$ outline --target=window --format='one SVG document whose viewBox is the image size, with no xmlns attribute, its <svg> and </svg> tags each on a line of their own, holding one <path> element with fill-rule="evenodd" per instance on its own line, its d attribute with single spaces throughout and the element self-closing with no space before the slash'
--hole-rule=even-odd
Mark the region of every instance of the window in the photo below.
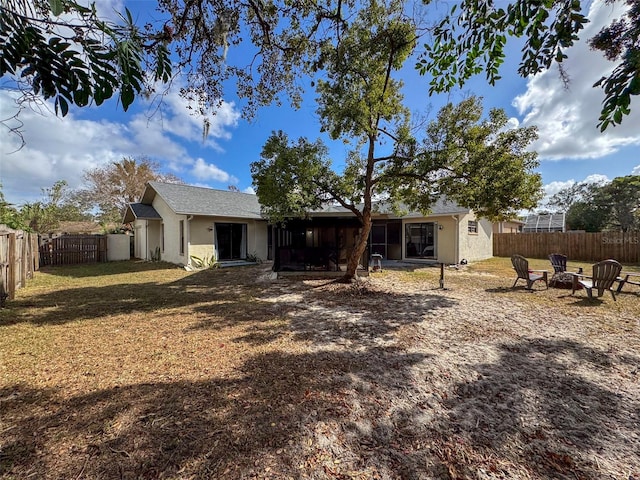
<svg viewBox="0 0 640 480">
<path fill-rule="evenodd" d="M 179 222 L 180 238 L 180 255 L 184 255 L 185 251 L 185 245 L 184 224 L 184 220 L 180 220 Z"/>
<path fill-rule="evenodd" d="M 471 234 L 478 234 L 478 223 L 476 220 L 470 221 L 472 220 L 468 221 L 468 233 Z"/>
<path fill-rule="evenodd" d="M 165 227 L 163 222 L 161 225 L 161 250 L 164 254 L 165 248 Z"/>
</svg>

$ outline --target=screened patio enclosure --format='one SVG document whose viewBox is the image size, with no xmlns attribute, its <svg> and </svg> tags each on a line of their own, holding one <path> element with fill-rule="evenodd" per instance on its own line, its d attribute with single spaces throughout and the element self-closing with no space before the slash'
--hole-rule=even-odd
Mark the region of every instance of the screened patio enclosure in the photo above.
<svg viewBox="0 0 640 480">
<path fill-rule="evenodd" d="M 289 220 L 285 226 L 273 226 L 271 234 L 271 249 L 273 252 L 273 271 L 345 271 L 348 259 L 355 245 L 361 226 L 358 220 L 351 218 L 316 218 L 309 220 Z M 367 269 L 370 251 L 368 246 L 359 263 L 359 268 Z"/>
</svg>

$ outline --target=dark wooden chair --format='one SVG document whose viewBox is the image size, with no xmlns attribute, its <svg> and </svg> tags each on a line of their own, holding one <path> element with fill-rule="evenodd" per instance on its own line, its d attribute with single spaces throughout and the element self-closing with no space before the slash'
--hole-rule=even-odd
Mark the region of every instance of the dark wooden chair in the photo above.
<svg viewBox="0 0 640 480">
<path fill-rule="evenodd" d="M 578 288 L 580 284 L 586 291 L 589 298 L 593 298 L 593 291 L 595 288 L 597 297 L 601 297 L 606 290 L 610 291 L 615 302 L 617 300 L 613 289 L 613 285 L 616 281 L 620 281 L 619 277 L 622 267 L 620 263 L 614 260 L 605 260 L 592 265 L 592 276 L 574 273 L 572 295 Z"/>
<path fill-rule="evenodd" d="M 553 268 L 555 273 L 561 273 L 566 272 L 567 264 L 567 256 L 562 254 L 554 253 L 549 255 L 549 259 Z"/>
<path fill-rule="evenodd" d="M 511 257 L 512 264 L 517 274 L 517 277 L 512 287 L 514 289 L 519 279 L 524 279 L 527 284 L 526 288 L 530 290 L 532 289 L 532 285 L 537 281 L 543 281 L 548 289 L 548 272 L 545 270 L 533 270 L 529 269 L 529 264 L 527 258 L 516 254 Z"/>
</svg>

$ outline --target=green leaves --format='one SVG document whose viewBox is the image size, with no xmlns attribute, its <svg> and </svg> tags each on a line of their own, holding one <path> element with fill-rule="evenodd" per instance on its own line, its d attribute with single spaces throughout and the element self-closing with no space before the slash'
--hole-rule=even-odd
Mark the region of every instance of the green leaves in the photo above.
<svg viewBox="0 0 640 480">
<path fill-rule="evenodd" d="M 54 101 L 54 108 L 57 115 L 66 116 L 73 104 L 82 107 L 92 104 L 100 105 L 118 92 L 120 102 L 125 112 L 143 89 L 151 89 L 145 74 L 152 64 L 154 74 L 148 77 L 152 81 L 170 82 L 172 67 L 169 50 L 164 43 L 160 42 L 147 49 L 144 44 L 146 38 L 135 25 L 131 14 L 127 9 L 122 17 L 123 24 L 107 23 L 97 18 L 95 6 L 85 7 L 71 0 L 46 0 L 51 16 L 56 17 L 64 13 L 73 17 L 73 33 L 58 27 L 60 20 L 55 20 L 44 10 L 32 10 L 29 0 L 9 0 L 2 7 L 2 15 L 0 19 L 0 37 L 2 48 L 0 75 L 10 74 L 19 82 L 24 82 L 33 93 Z"/>
<path fill-rule="evenodd" d="M 476 97 L 471 97 L 456 105 L 450 104 L 441 109 L 436 120 L 428 125 L 425 136 L 414 155 L 392 165 L 384 174 L 385 181 L 391 186 L 390 195 L 397 202 L 402 202 L 412 210 L 427 211 L 433 202 L 442 195 L 464 207 L 472 209 L 477 215 L 491 219 L 504 219 L 517 214 L 518 210 L 532 208 L 541 197 L 541 177 L 533 171 L 538 165 L 536 154 L 528 151 L 528 147 L 537 136 L 535 128 L 506 129 L 507 117 L 503 110 L 490 110 L 488 118 L 483 118 L 481 101 Z"/>
<path fill-rule="evenodd" d="M 338 188 L 335 175 L 331 170 L 326 148 L 319 140 L 313 143 L 302 137 L 295 142 L 290 142 L 288 137 L 283 131 L 273 133 L 264 145 L 260 160 L 251 164 L 251 172 L 258 197 L 263 208 L 263 213 L 274 223 L 282 222 L 291 217 L 305 217 L 310 210 L 319 208 L 328 197 L 329 190 Z"/>
<path fill-rule="evenodd" d="M 49 0 L 49 3 L 51 11 L 54 16 L 58 16 L 64 12 L 64 5 L 62 0 Z"/>
</svg>

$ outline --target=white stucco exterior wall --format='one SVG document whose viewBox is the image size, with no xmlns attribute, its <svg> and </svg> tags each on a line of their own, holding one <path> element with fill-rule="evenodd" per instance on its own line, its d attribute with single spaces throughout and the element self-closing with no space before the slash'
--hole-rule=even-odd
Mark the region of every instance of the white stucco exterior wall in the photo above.
<svg viewBox="0 0 640 480">
<path fill-rule="evenodd" d="M 211 257 L 214 253 L 214 223 L 235 223 L 247 225 L 247 253 L 257 255 L 260 259 L 267 260 L 267 241 L 268 237 L 267 222 L 260 220 L 209 216 L 191 216 L 174 213 L 160 197 L 156 196 L 153 201 L 153 206 L 163 220 L 135 220 L 134 225 L 136 236 L 136 253 L 141 259 L 150 260 L 150 254 L 157 247 L 161 247 L 161 260 L 181 265 L 188 264 L 192 255 L 203 259 Z M 184 254 L 180 254 L 180 221 L 184 222 Z M 162 229 L 164 225 L 164 249 L 162 249 Z"/>
<path fill-rule="evenodd" d="M 468 261 L 478 261 L 493 257 L 493 224 L 489 221 L 485 219 L 478 219 L 472 214 L 460 215 L 459 237 L 460 241 L 460 256 L 458 261 L 465 259 Z M 478 230 L 477 234 L 468 232 L 468 221 L 478 221 Z"/>
<path fill-rule="evenodd" d="M 148 255 L 147 242 L 147 220 L 135 220 L 133 224 L 135 238 L 134 243 L 134 257 L 139 259 L 146 260 Z"/>
<path fill-rule="evenodd" d="M 251 255 L 254 254 L 262 260 L 266 260 L 267 256 L 268 238 L 267 222 L 260 220 L 222 217 L 200 217 L 195 217 L 195 218 L 189 222 L 190 230 L 190 234 L 189 255 L 201 258 L 210 257 L 214 252 L 214 227 L 216 223 L 226 223 L 247 224 L 247 254 Z"/>
<path fill-rule="evenodd" d="M 168 262 L 183 265 L 188 263 L 188 258 L 187 216 L 175 214 L 162 198 L 156 195 L 152 204 L 155 209 L 162 218 L 162 220 L 157 222 L 158 226 L 155 232 L 157 235 L 154 245 L 161 246 L 162 241 L 162 225 L 164 225 L 164 249 L 161 248 L 161 259 Z M 185 250 L 184 254 L 180 254 L 180 220 L 184 220 L 184 234 Z"/>
<path fill-rule="evenodd" d="M 436 239 L 436 261 L 440 263 L 451 264 L 459 263 L 463 258 L 469 261 L 476 261 L 491 258 L 493 254 L 492 223 L 484 219 L 478 219 L 472 214 L 463 214 L 405 218 L 402 222 L 403 259 L 408 259 L 406 255 L 406 225 L 410 223 L 433 223 L 437 226 L 435 231 Z M 472 234 L 468 233 L 468 220 L 478 221 L 478 234 Z M 410 260 L 417 261 L 412 257 Z"/>
<path fill-rule="evenodd" d="M 451 264 L 456 262 L 456 252 L 458 247 L 457 234 L 457 228 L 458 222 L 450 215 L 445 216 L 415 217 L 407 218 L 402 220 L 402 258 L 406 260 L 430 262 L 436 261 L 440 263 L 444 263 Z M 406 236 L 406 225 L 413 223 L 435 223 L 435 242 L 436 248 L 435 253 L 436 257 L 435 260 L 423 260 L 407 257 L 406 246 L 407 241 Z"/>
</svg>

